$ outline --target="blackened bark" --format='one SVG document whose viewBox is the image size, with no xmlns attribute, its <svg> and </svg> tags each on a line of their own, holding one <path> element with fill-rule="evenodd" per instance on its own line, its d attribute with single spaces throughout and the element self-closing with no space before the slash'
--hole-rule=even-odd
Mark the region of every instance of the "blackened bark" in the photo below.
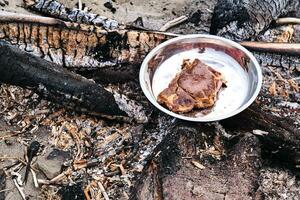
<svg viewBox="0 0 300 200">
<path fill-rule="evenodd" d="M 219 0 L 215 8 L 212 20 L 211 31 L 212 34 L 217 34 L 238 41 L 245 40 L 253 36 L 258 35 L 262 31 L 269 27 L 270 23 L 280 15 L 288 4 L 288 0 L 256 0 L 252 1 L 242 0 Z"/>
<path fill-rule="evenodd" d="M 267 134 L 259 136 L 262 142 L 264 151 L 285 161 L 294 165 L 298 165 L 300 162 L 300 133 L 299 129 L 295 126 L 293 121 L 287 118 L 283 118 L 276 116 L 271 113 L 263 112 L 257 105 L 253 105 L 245 111 L 235 117 L 225 120 L 221 122 L 224 127 L 228 130 L 234 131 L 237 130 L 252 131 L 258 129 L 267 132 Z"/>
<path fill-rule="evenodd" d="M 261 154 L 260 143 L 257 137 L 249 133 L 243 134 L 233 140 L 224 142 L 228 144 L 223 146 L 218 146 L 216 141 L 214 145 L 216 150 L 223 147 L 226 153 L 222 156 L 221 160 L 215 159 L 210 154 L 201 153 L 200 149 L 205 151 L 204 141 L 211 145 L 212 140 L 217 141 L 219 137 L 212 127 L 186 124 L 183 126 L 177 126 L 172 133 L 166 136 L 166 137 L 156 150 L 155 156 L 150 163 L 148 168 L 146 168 L 140 180 L 137 184 L 133 193 L 132 199 L 170 199 L 174 200 L 178 199 L 248 199 L 257 198 L 258 178 L 261 165 Z M 192 162 L 193 160 L 201 164 L 206 168 L 198 169 Z"/>
<path fill-rule="evenodd" d="M 300 1 L 298 0 L 289 0 L 288 6 L 287 6 L 282 15 L 282 17 L 300 17 L 300 11 L 299 13 L 300 7 Z"/>
<path fill-rule="evenodd" d="M 73 109 L 84 111 L 95 114 L 100 114 L 110 116 L 127 116 L 125 112 L 121 110 L 115 100 L 114 96 L 99 85 L 79 75 L 77 75 L 66 70 L 57 65 L 44 60 L 44 59 L 31 55 L 16 48 L 4 42 L 0 42 L 0 61 L 1 59 L 0 68 L 0 81 L 6 83 L 32 89 L 42 97 L 46 99 Z"/>
<path fill-rule="evenodd" d="M 5 192 L 2 191 L 5 189 L 6 176 L 3 170 L 1 168 L 0 173 L 0 192 L 1 190 L 0 195 L 0 200 L 4 200 L 5 198 Z"/>
<path fill-rule="evenodd" d="M 25 5 L 29 8 L 36 11 L 45 13 L 47 15 L 64 20 L 72 22 L 89 24 L 101 26 L 110 29 L 118 28 L 118 22 L 112 19 L 108 19 L 107 17 L 101 16 L 91 13 L 80 10 L 76 8 L 68 8 L 58 1 L 54 0 L 24 0 Z"/>
<path fill-rule="evenodd" d="M 138 79 L 139 67 L 135 65 L 126 65 L 122 66 L 116 67 L 118 66 L 100 68 L 96 69 L 92 69 L 76 70 L 75 72 L 89 79 L 93 79 L 95 82 L 100 83 L 125 83 L 129 81 L 134 81 L 134 80 L 138 81 Z"/>
</svg>

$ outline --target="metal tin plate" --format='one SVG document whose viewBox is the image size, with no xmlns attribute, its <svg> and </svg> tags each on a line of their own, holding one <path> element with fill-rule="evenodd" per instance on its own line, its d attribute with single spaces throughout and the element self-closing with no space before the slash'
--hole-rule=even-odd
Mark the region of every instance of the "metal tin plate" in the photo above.
<svg viewBox="0 0 300 200">
<path fill-rule="evenodd" d="M 149 53 L 142 64 L 140 71 L 140 82 L 143 92 L 152 104 L 162 111 L 174 117 L 190 121 L 202 122 L 217 121 L 233 116 L 245 109 L 255 100 L 260 90 L 262 82 L 262 74 L 260 66 L 252 54 L 242 46 L 230 40 L 215 36 L 198 34 L 196 35 L 189 35 L 181 36 L 167 41 L 159 45 Z M 195 59 L 196 57 L 218 71 L 222 73 L 226 81 L 227 87 L 222 89 L 218 95 L 218 99 L 215 104 L 208 113 L 204 114 L 202 110 L 196 110 L 190 113 L 184 114 L 175 113 L 157 103 L 157 95 L 166 88 L 171 81 L 181 69 L 181 65 L 184 59 Z"/>
</svg>

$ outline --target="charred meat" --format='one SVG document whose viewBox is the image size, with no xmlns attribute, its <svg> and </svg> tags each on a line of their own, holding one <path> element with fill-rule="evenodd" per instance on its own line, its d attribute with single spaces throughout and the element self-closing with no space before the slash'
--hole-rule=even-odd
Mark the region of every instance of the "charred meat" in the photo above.
<svg viewBox="0 0 300 200">
<path fill-rule="evenodd" d="M 185 60 L 182 66 L 183 70 L 172 80 L 168 87 L 159 94 L 158 98 L 158 102 L 174 112 L 183 113 L 190 112 L 193 108 L 203 109 L 208 108 L 214 105 L 217 99 L 217 95 L 223 84 L 222 79 L 222 74 L 218 72 L 198 59 L 196 59 L 192 62 Z"/>
</svg>

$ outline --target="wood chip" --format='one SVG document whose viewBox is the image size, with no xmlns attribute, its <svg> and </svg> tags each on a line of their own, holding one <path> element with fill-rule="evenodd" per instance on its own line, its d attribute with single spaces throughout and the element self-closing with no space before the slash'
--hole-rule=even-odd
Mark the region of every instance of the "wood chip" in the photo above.
<svg viewBox="0 0 300 200">
<path fill-rule="evenodd" d="M 119 166 L 119 170 L 120 169 L 122 175 L 126 175 L 126 173 L 125 169 L 121 163 Z"/>
<path fill-rule="evenodd" d="M 276 38 L 276 42 L 281 43 L 289 43 L 293 37 L 294 31 L 293 27 L 291 26 L 287 26 L 281 35 L 280 35 Z"/>
<path fill-rule="evenodd" d="M 277 90 L 276 92 L 277 85 L 275 81 L 274 81 L 269 88 L 269 92 L 272 96 L 276 96 L 277 94 Z"/>
<path fill-rule="evenodd" d="M 84 189 L 84 193 L 87 200 L 91 200 L 89 193 L 90 189 L 91 186 L 89 185 Z"/>
<path fill-rule="evenodd" d="M 191 161 L 194 166 L 202 170 L 206 168 L 205 166 L 196 161 Z"/>
<path fill-rule="evenodd" d="M 181 16 L 168 22 L 159 29 L 159 31 L 166 31 L 171 28 L 177 25 L 186 21 L 187 19 L 188 21 L 188 17 L 184 15 L 182 16 Z"/>
<path fill-rule="evenodd" d="M 270 133 L 265 131 L 259 130 L 254 130 L 252 131 L 254 135 L 265 136 L 263 135 L 267 135 Z"/>
<path fill-rule="evenodd" d="M 296 81 L 292 79 L 289 79 L 288 82 L 290 86 L 295 92 L 299 92 L 300 91 L 298 83 L 294 82 Z"/>
<path fill-rule="evenodd" d="M 105 200 L 109 200 L 109 197 L 107 193 L 106 192 L 104 187 L 100 181 L 98 181 L 98 185 L 101 192 Z"/>
</svg>

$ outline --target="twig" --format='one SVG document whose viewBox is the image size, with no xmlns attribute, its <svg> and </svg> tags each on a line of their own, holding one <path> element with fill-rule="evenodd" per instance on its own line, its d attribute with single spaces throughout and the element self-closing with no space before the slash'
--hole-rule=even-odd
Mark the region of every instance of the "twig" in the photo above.
<svg viewBox="0 0 300 200">
<path fill-rule="evenodd" d="M 7 133 L 11 133 L 0 137 L 0 140 L 4 140 L 4 139 L 16 136 L 20 134 L 21 133 L 23 132 L 19 131 L 6 131 L 2 132 L 1 130 L 0 134 Z"/>
<path fill-rule="evenodd" d="M 263 136 L 267 135 L 270 133 L 265 131 L 264 131 L 256 129 L 257 130 L 253 130 L 252 132 L 254 135 Z"/>
<path fill-rule="evenodd" d="M 38 180 L 37 179 L 36 174 L 33 169 L 30 168 L 30 170 L 32 174 L 34 185 L 36 188 L 39 188 Z"/>
<path fill-rule="evenodd" d="M 13 189 L 8 188 L 6 189 L 0 190 L 0 194 L 1 193 L 12 190 Z"/>
<path fill-rule="evenodd" d="M 78 9 L 81 10 L 82 10 L 82 1 L 80 0 L 78 0 Z"/>
<path fill-rule="evenodd" d="M 60 174 L 49 181 L 51 183 L 49 184 L 57 182 L 58 181 L 62 180 L 63 177 L 69 175 L 71 171 L 71 169 L 68 169 L 68 170 Z"/>
<path fill-rule="evenodd" d="M 98 184 L 99 188 L 105 200 L 109 200 L 108 194 L 106 193 L 105 189 L 100 180 L 99 179 Z"/>
<path fill-rule="evenodd" d="M 41 184 L 49 185 L 59 181 L 62 180 L 63 177 L 68 175 L 70 174 L 72 170 L 70 169 L 68 169 L 68 170 L 62 173 L 50 180 L 49 181 L 47 180 L 38 179 L 37 182 Z"/>
<path fill-rule="evenodd" d="M 191 161 L 192 164 L 196 167 L 201 170 L 206 169 L 206 167 L 200 163 L 196 161 Z"/>
<path fill-rule="evenodd" d="M 112 165 L 118 167 L 122 175 L 126 175 L 126 172 L 122 164 L 118 165 L 116 164 L 114 164 Z"/>
<path fill-rule="evenodd" d="M 285 18 L 279 18 L 276 20 L 276 24 L 300 24 L 300 18 L 297 18 L 287 17 Z"/>
<path fill-rule="evenodd" d="M 24 14 L 1 11 L 0 14 L 0 21 L 3 22 L 29 22 L 46 24 L 53 25 L 60 25 L 67 24 L 61 20 L 54 18 L 38 16 L 28 15 Z"/>
<path fill-rule="evenodd" d="M 21 163 L 25 165 L 26 165 L 26 162 L 19 158 L 15 157 L 0 157 L 0 160 L 8 159 L 9 160 L 16 160 L 20 162 L 21 165 Z M 33 168 L 36 172 L 38 170 L 34 168 Z"/>
<path fill-rule="evenodd" d="M 184 15 L 182 16 L 181 16 L 168 22 L 159 29 L 159 31 L 166 31 L 171 28 L 187 20 L 188 18 L 188 17 Z"/>
<path fill-rule="evenodd" d="M 225 129 L 223 127 L 219 122 L 214 122 L 213 125 L 214 125 L 216 130 L 223 136 L 228 139 L 232 138 L 234 136 L 232 135 L 227 133 Z"/>
<path fill-rule="evenodd" d="M 16 179 L 13 179 L 13 181 L 20 194 L 22 198 L 22 199 L 27 200 L 26 197 L 25 192 L 24 194 L 23 190 L 18 184 Z"/>
<path fill-rule="evenodd" d="M 258 51 L 266 52 L 270 52 L 282 54 L 287 54 L 291 55 L 298 56 L 300 55 L 300 43 L 279 43 L 261 42 L 257 42 L 248 41 L 244 42 L 240 42 L 240 44 L 248 49 Z"/>
<path fill-rule="evenodd" d="M 3 156 L 5 157 L 0 157 L 0 160 L 6 160 L 4 159 L 9 160 L 19 160 L 19 158 L 15 157 L 7 157 Z"/>
<path fill-rule="evenodd" d="M 72 130 L 68 131 L 70 132 L 70 134 L 74 141 L 76 145 L 77 149 L 77 154 L 76 152 L 75 160 L 80 160 L 81 158 L 80 159 L 81 155 L 80 157 L 81 153 L 81 150 L 80 139 L 78 135 L 74 132 Z"/>
<path fill-rule="evenodd" d="M 12 167 L 11 171 L 13 172 L 17 169 L 21 167 L 23 164 L 21 161 L 20 163 L 13 167 Z"/>
</svg>

